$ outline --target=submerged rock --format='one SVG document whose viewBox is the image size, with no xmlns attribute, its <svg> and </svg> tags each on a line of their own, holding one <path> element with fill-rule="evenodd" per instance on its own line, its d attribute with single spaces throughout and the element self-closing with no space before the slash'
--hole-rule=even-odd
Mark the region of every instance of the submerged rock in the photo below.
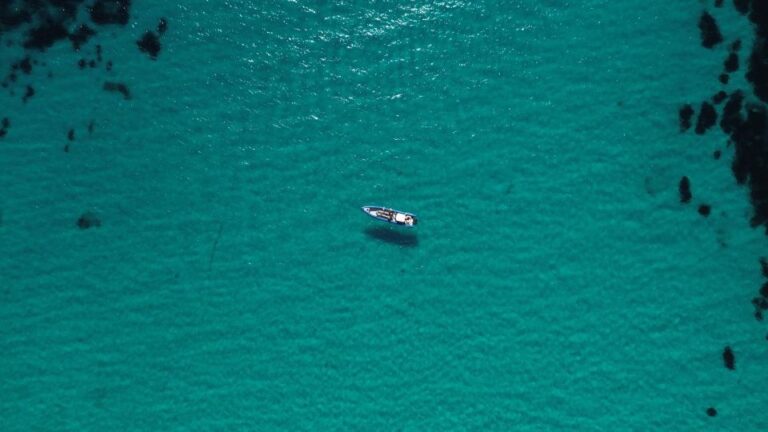
<svg viewBox="0 0 768 432">
<path fill-rule="evenodd" d="M 738 55 L 735 53 L 730 53 L 728 57 L 726 59 L 724 63 L 724 70 L 729 73 L 737 71 L 739 66 Z"/>
<path fill-rule="evenodd" d="M 692 197 L 690 182 L 687 176 L 683 176 L 680 180 L 678 190 L 679 188 L 680 203 L 687 203 L 691 201 Z"/>
<path fill-rule="evenodd" d="M 761 296 L 767 299 L 768 299 L 768 282 L 767 282 L 763 284 L 759 292 Z"/>
<path fill-rule="evenodd" d="M 691 126 L 691 119 L 694 113 L 693 107 L 689 104 L 685 104 L 684 106 L 679 109 L 679 123 L 681 132 L 688 130 Z"/>
<path fill-rule="evenodd" d="M 749 4 L 750 0 L 734 0 L 734 5 L 737 11 L 744 15 L 748 13 L 749 11 Z"/>
<path fill-rule="evenodd" d="M 128 23 L 131 0 L 97 0 L 90 9 L 90 13 L 91 19 L 94 23 L 102 25 L 109 24 L 115 24 L 124 25 Z"/>
<path fill-rule="evenodd" d="M 746 78 L 752 85 L 755 95 L 764 102 L 768 103 L 768 34 L 756 38 L 749 60 Z M 765 31 L 768 33 L 768 24 L 767 22 Z M 768 21 L 768 15 L 764 18 Z"/>
<path fill-rule="evenodd" d="M 711 213 L 711 206 L 706 204 L 701 204 L 698 208 L 698 213 L 703 216 L 706 217 Z"/>
<path fill-rule="evenodd" d="M 717 118 L 717 114 L 713 106 L 707 102 L 703 102 L 700 108 L 699 115 L 695 129 L 695 134 L 703 134 L 711 127 L 716 124 Z"/>
<path fill-rule="evenodd" d="M 701 44 L 706 48 L 711 48 L 722 41 L 723 39 L 715 20 L 711 15 L 703 11 L 698 24 L 701 34 Z"/>
<path fill-rule="evenodd" d="M 51 19 L 47 19 L 31 30 L 27 34 L 27 38 L 23 44 L 24 48 L 31 49 L 44 50 L 52 46 L 57 41 L 68 37 L 68 31 L 60 21 L 55 21 Z"/>
<path fill-rule="evenodd" d="M 728 102 L 724 106 L 720 122 L 720 127 L 726 134 L 730 134 L 736 131 L 740 126 L 742 122 L 741 110 L 743 98 L 743 94 L 738 90 L 730 95 Z"/>
<path fill-rule="evenodd" d="M 718 104 L 725 100 L 728 96 L 726 92 L 721 90 L 712 97 L 712 100 L 714 104 Z"/>
<path fill-rule="evenodd" d="M 13 66 L 17 66 L 23 73 L 28 75 L 31 73 L 32 69 L 32 64 L 29 56 L 27 56 L 24 58 L 15 65 Z"/>
<path fill-rule="evenodd" d="M 143 36 L 137 43 L 140 51 L 148 54 L 152 60 L 156 60 L 158 54 L 161 48 L 160 42 L 158 37 L 155 33 L 148 31 Z"/>
<path fill-rule="evenodd" d="M 709 407 L 706 411 L 707 415 L 711 417 L 715 417 L 717 414 L 717 410 L 713 407 Z"/>
<path fill-rule="evenodd" d="M 130 92 L 128 88 L 125 84 L 118 82 L 112 82 L 108 81 L 104 83 L 103 88 L 106 91 L 113 92 L 117 92 L 123 95 L 124 99 L 130 99 Z"/>
<path fill-rule="evenodd" d="M 25 91 L 25 93 L 22 98 L 22 102 L 26 103 L 28 99 L 35 95 L 35 91 L 33 87 L 27 85 Z"/>
<path fill-rule="evenodd" d="M 735 370 L 735 356 L 730 346 L 726 346 L 722 354 L 725 367 L 731 370 Z"/>
<path fill-rule="evenodd" d="M 7 135 L 7 131 L 10 127 L 10 120 L 6 117 L 4 117 L 0 122 L 0 138 L 2 138 L 6 136 Z"/>
<path fill-rule="evenodd" d="M 734 157 L 731 167 L 737 182 L 742 183 L 748 182 L 751 201 L 754 212 L 750 223 L 754 226 L 765 224 L 768 220 L 768 167 L 768 149 L 766 145 L 768 141 L 768 114 L 764 105 L 750 104 L 746 108 L 746 117 L 730 135 L 735 147 Z"/>
<path fill-rule="evenodd" d="M 81 24 L 76 31 L 69 35 L 69 38 L 72 44 L 74 50 L 79 51 L 80 47 L 87 42 L 90 37 L 96 34 L 91 28 L 84 24 Z"/>
<path fill-rule="evenodd" d="M 76 225 L 81 229 L 88 229 L 93 227 L 97 227 L 101 226 L 101 222 L 99 218 L 94 214 L 90 212 L 86 212 L 77 219 Z"/>
<path fill-rule="evenodd" d="M 764 295 L 760 297 L 756 297 L 752 299 L 752 303 L 754 307 L 754 316 L 758 321 L 762 321 L 763 317 L 763 311 L 768 310 L 768 296 Z M 768 283 L 765 283 L 761 288 L 761 293 L 768 290 Z"/>
</svg>

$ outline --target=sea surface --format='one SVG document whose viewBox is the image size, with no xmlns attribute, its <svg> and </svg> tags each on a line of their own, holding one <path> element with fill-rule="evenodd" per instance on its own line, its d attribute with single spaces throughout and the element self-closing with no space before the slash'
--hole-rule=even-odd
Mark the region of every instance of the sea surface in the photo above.
<svg viewBox="0 0 768 432">
<path fill-rule="evenodd" d="M 680 131 L 678 110 L 683 103 L 697 104 L 723 88 L 748 90 L 744 62 L 726 87 L 717 82 L 730 41 L 740 37 L 745 60 L 754 37 L 752 26 L 729 2 L 717 9 L 711 1 L 570 0 L 446 1 L 241 0 L 168 2 L 133 0 L 127 24 L 104 24 L 76 53 L 68 40 L 39 51 L 22 49 L 22 28 L 0 32 L 0 72 L 29 53 L 39 63 L 0 92 L 0 116 L 10 120 L 0 151 L 0 429 L 5 431 L 768 431 L 768 326 L 756 320 L 750 302 L 763 282 L 758 258 L 768 253 L 764 227 L 751 228 L 749 190 L 735 181 L 731 168 L 733 149 L 720 129 L 701 134 Z M 413 229 L 392 227 L 367 217 L 358 207 L 373 203 L 416 213 L 420 223 Z M 704 9 L 714 15 L 725 41 L 713 49 L 702 48 L 697 24 Z M 135 43 L 162 18 L 168 22 L 155 60 Z M 677 185 L 683 175 L 690 179 L 693 201 L 681 204 Z M 104 82 L 125 83 L 131 98 L 103 89 Z M 735 353 L 735 370 L 724 367 L 725 346 Z M 97 43 L 103 47 L 103 60 L 90 68 Z M 700 204 L 712 205 L 708 218 L 696 212 Z M 84 9 L 74 23 L 89 22 Z M 35 94 L 21 101 L 28 84 Z"/>
</svg>

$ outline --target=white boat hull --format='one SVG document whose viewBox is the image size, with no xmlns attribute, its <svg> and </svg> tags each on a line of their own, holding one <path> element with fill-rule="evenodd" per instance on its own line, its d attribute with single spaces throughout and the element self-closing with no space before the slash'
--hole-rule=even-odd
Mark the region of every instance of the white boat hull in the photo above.
<svg viewBox="0 0 768 432">
<path fill-rule="evenodd" d="M 363 206 L 361 211 L 376 219 L 394 224 L 403 226 L 412 227 L 417 224 L 417 218 L 415 214 L 400 211 L 389 208 L 376 206 Z"/>
</svg>

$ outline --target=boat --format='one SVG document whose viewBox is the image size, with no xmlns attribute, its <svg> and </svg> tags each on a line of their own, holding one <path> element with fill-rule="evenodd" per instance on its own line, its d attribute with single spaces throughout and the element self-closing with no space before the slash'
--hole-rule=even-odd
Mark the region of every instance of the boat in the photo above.
<svg viewBox="0 0 768 432">
<path fill-rule="evenodd" d="M 415 214 L 400 211 L 384 207 L 374 206 L 363 206 L 361 210 L 373 218 L 398 225 L 411 227 L 417 224 L 417 218 Z"/>
</svg>

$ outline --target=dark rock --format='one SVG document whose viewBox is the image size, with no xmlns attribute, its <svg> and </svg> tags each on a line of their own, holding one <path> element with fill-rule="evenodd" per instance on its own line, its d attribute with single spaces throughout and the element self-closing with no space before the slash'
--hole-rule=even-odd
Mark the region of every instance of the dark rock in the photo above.
<svg viewBox="0 0 768 432">
<path fill-rule="evenodd" d="M 721 8 L 723 4 L 723 0 L 715 0 L 715 7 L 719 8 L 720 6 Z"/>
<path fill-rule="evenodd" d="M 748 13 L 749 11 L 749 4 L 750 0 L 734 0 L 734 5 L 737 11 L 744 15 Z"/>
<path fill-rule="evenodd" d="M 698 24 L 701 34 L 701 44 L 706 48 L 711 48 L 722 41 L 723 39 L 715 20 L 711 15 L 703 11 Z"/>
<path fill-rule="evenodd" d="M 121 93 L 125 99 L 130 99 L 130 92 L 128 88 L 125 84 L 117 82 L 110 82 L 108 81 L 104 83 L 103 88 L 105 91 Z"/>
<path fill-rule="evenodd" d="M 731 52 L 727 58 L 724 63 L 724 70 L 729 73 L 737 71 L 739 66 L 738 55 L 736 55 L 738 54 Z"/>
<path fill-rule="evenodd" d="M 116 24 L 123 25 L 127 24 L 129 17 L 129 13 L 131 4 L 131 0 L 97 0 L 90 9 L 91 20 L 95 23 L 100 25 L 111 24 Z"/>
<path fill-rule="evenodd" d="M 707 102 L 703 102 L 700 108 L 699 114 L 697 122 L 695 129 L 695 134 L 703 134 L 711 127 L 716 124 L 717 118 L 717 114 L 713 106 Z"/>
<path fill-rule="evenodd" d="M 89 67 L 94 68 L 95 68 L 97 64 L 95 60 L 90 60 L 89 65 Z"/>
<path fill-rule="evenodd" d="M 749 13 L 749 19 L 754 23 L 757 28 L 757 36 L 765 38 L 768 37 L 768 4 L 763 0 L 752 0 L 751 9 Z"/>
<path fill-rule="evenodd" d="M 89 134 L 91 134 L 93 133 L 95 124 L 93 120 L 91 120 L 88 125 L 87 129 Z"/>
<path fill-rule="evenodd" d="M 679 109 L 679 123 L 681 132 L 688 130 L 691 126 L 691 119 L 694 113 L 695 112 L 690 104 L 686 104 Z"/>
<path fill-rule="evenodd" d="M 157 30 L 158 34 L 162 35 L 166 32 L 167 28 L 167 22 L 165 18 L 160 18 L 157 28 Z"/>
<path fill-rule="evenodd" d="M 732 350 L 729 346 L 726 346 L 722 354 L 725 367 L 731 370 L 735 370 L 735 356 Z"/>
<path fill-rule="evenodd" d="M 108 61 L 106 65 L 106 69 L 107 71 L 111 71 L 112 69 L 112 65 L 113 67 L 112 61 Z"/>
<path fill-rule="evenodd" d="M 756 309 L 761 310 L 768 310 L 768 297 L 764 296 L 760 297 L 756 297 L 752 299 L 752 304 L 754 305 Z M 761 290 L 762 292 L 762 288 L 761 286 Z"/>
<path fill-rule="evenodd" d="M 97 61 L 100 62 L 102 61 L 102 46 L 100 45 L 96 45 L 96 51 Z"/>
<path fill-rule="evenodd" d="M 57 41 L 66 38 L 68 34 L 67 30 L 62 23 L 48 19 L 44 21 L 27 33 L 27 38 L 24 42 L 23 47 L 29 49 L 33 49 L 44 50 L 51 46 Z"/>
<path fill-rule="evenodd" d="M 727 134 L 730 134 L 734 132 L 740 127 L 743 120 L 741 114 L 741 110 L 743 98 L 743 94 L 741 91 L 737 91 L 732 93 L 727 103 L 725 104 L 721 118 L 720 125 L 721 129 Z"/>
<path fill-rule="evenodd" d="M 68 132 L 67 137 L 69 141 L 73 141 L 75 137 L 74 130 L 75 129 L 70 129 Z"/>
<path fill-rule="evenodd" d="M 759 261 L 761 266 L 762 275 L 766 278 L 768 278 L 768 258 L 764 257 L 761 257 Z"/>
<path fill-rule="evenodd" d="M 60 18 L 72 20 L 77 13 L 79 3 L 83 3 L 83 1 L 73 0 L 49 0 L 48 3 L 57 8 L 59 13 Z M 36 0 L 32 1 L 36 3 Z"/>
<path fill-rule="evenodd" d="M 711 206 L 710 206 L 706 204 L 701 204 L 698 208 L 698 213 L 703 216 L 706 217 L 711 213 Z"/>
<path fill-rule="evenodd" d="M 713 154 L 713 156 L 715 160 L 719 160 L 721 156 L 721 151 L 719 150 L 715 150 Z"/>
<path fill-rule="evenodd" d="M 99 218 L 94 214 L 90 212 L 86 212 L 78 218 L 76 225 L 81 229 L 87 229 L 93 227 L 97 227 L 101 226 L 101 222 Z"/>
<path fill-rule="evenodd" d="M 729 75 L 725 73 L 721 73 L 718 78 L 721 83 L 724 84 L 728 84 L 729 80 Z"/>
<path fill-rule="evenodd" d="M 26 103 L 28 99 L 35 95 L 35 91 L 33 87 L 32 87 L 28 85 L 26 87 L 25 93 L 22 98 L 22 102 Z"/>
<path fill-rule="evenodd" d="M 768 103 L 768 74 L 768 35 L 763 36 L 756 36 L 751 54 L 749 60 L 746 78 L 752 85 L 755 95 L 764 102 Z M 766 25 L 766 32 L 768 32 L 768 23 Z M 768 21 L 768 17 L 765 18 Z"/>
<path fill-rule="evenodd" d="M 679 183 L 679 194 L 681 203 L 687 203 L 691 201 L 692 197 L 690 182 L 687 176 L 683 176 Z"/>
<path fill-rule="evenodd" d="M 731 45 L 730 47 L 730 51 L 734 52 L 738 52 L 740 50 L 741 46 L 741 41 L 740 39 L 736 39 Z"/>
<path fill-rule="evenodd" d="M 32 69 L 32 64 L 29 56 L 27 56 L 18 63 L 18 66 L 21 71 L 27 75 L 31 73 Z"/>
<path fill-rule="evenodd" d="M 86 67 L 86 63 L 85 59 L 81 59 L 78 61 L 78 65 L 80 69 L 84 69 Z"/>
<path fill-rule="evenodd" d="M 3 129 L 8 129 L 10 126 L 10 120 L 6 117 L 4 117 L 0 123 Z"/>
<path fill-rule="evenodd" d="M 715 417 L 717 414 L 717 410 L 713 407 L 709 407 L 706 411 L 707 415 L 711 417 Z"/>
<path fill-rule="evenodd" d="M 79 51 L 81 46 L 87 42 L 90 37 L 96 34 L 91 28 L 84 24 L 81 24 L 76 31 L 70 34 L 69 38 L 72 44 L 74 50 Z"/>
<path fill-rule="evenodd" d="M 25 8 L 13 8 L 11 2 L 3 1 L 5 2 L 0 2 L 0 28 L 4 28 L 12 29 L 31 21 L 32 16 L 29 10 Z"/>
<path fill-rule="evenodd" d="M 759 292 L 761 296 L 762 296 L 767 299 L 768 299 L 768 282 L 767 282 L 763 284 Z"/>
<path fill-rule="evenodd" d="M 721 90 L 716 94 L 714 95 L 712 99 L 714 104 L 718 104 L 725 100 L 728 96 L 726 92 Z"/>
<path fill-rule="evenodd" d="M 768 114 L 764 105 L 748 104 L 746 108 L 747 116 L 737 129 L 730 134 L 735 146 L 734 156 L 731 167 L 737 182 L 742 184 L 748 182 L 753 210 L 753 216 L 750 222 L 754 227 L 768 222 L 768 168 L 768 145 Z"/>
<path fill-rule="evenodd" d="M 160 42 L 158 37 L 155 33 L 147 31 L 140 40 L 137 41 L 137 44 L 141 52 L 144 52 L 148 54 L 152 60 L 156 60 L 158 54 L 161 48 Z"/>
</svg>

